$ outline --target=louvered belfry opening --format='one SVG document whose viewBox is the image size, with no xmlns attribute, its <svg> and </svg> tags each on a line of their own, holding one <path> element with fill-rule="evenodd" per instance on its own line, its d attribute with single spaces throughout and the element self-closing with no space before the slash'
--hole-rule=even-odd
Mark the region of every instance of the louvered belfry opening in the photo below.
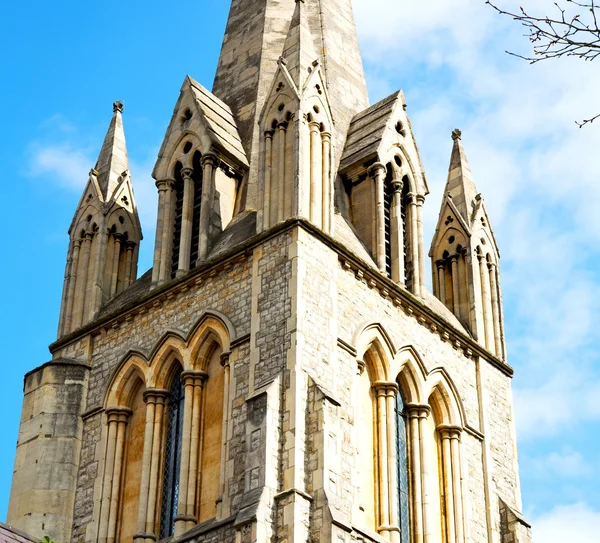
<svg viewBox="0 0 600 543">
<path fill-rule="evenodd" d="M 386 273 L 390 278 L 392 275 L 392 241 L 391 220 L 391 216 L 393 201 L 393 191 L 392 182 L 393 174 L 390 166 L 388 164 L 387 172 L 384 184 L 384 229 L 385 251 Z"/>
<path fill-rule="evenodd" d="M 203 172 L 201 164 L 202 154 L 198 151 L 194 155 L 193 162 L 194 197 L 193 201 L 191 249 L 190 265 L 190 269 L 194 268 L 197 264 L 199 253 L 200 221 L 202 198 Z"/>
<path fill-rule="evenodd" d="M 171 278 L 175 278 L 178 267 L 180 250 L 182 223 L 184 192 L 184 182 L 181 172 L 183 168 L 181 163 L 178 162 L 175 167 L 174 178 L 175 178 L 174 193 L 175 198 L 174 213 L 173 234 L 172 247 L 173 245 L 172 255 Z"/>
</svg>

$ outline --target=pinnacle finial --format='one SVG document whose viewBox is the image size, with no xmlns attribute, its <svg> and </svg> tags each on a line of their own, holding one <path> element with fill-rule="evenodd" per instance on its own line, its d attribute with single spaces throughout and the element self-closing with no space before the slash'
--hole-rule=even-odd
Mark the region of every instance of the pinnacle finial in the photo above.
<svg viewBox="0 0 600 543">
<path fill-rule="evenodd" d="M 452 133 L 452 137 L 453 141 L 460 140 L 462 136 L 462 134 L 461 130 L 457 129 L 454 129 Z"/>
<path fill-rule="evenodd" d="M 124 108 L 124 106 L 122 102 L 121 101 L 117 101 L 113 103 L 113 112 L 116 113 L 117 111 L 122 113 Z"/>
</svg>

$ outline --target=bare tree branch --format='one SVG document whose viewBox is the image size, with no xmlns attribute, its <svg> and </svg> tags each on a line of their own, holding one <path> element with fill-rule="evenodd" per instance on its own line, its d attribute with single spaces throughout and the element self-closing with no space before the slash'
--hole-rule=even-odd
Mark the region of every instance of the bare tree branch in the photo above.
<svg viewBox="0 0 600 543">
<path fill-rule="evenodd" d="M 519 13 L 514 13 L 504 10 L 496 5 L 490 0 L 485 1 L 501 15 L 506 15 L 521 23 L 528 30 L 526 34 L 533 46 L 534 57 L 530 57 L 507 51 L 511 55 L 528 61 L 532 64 L 565 56 L 577 57 L 586 61 L 592 61 L 600 57 L 600 0 L 569 0 L 555 1 L 554 5 L 558 12 L 554 17 L 532 15 L 522 6 Z M 600 114 L 591 118 L 577 123 L 580 128 L 600 118 Z"/>
</svg>

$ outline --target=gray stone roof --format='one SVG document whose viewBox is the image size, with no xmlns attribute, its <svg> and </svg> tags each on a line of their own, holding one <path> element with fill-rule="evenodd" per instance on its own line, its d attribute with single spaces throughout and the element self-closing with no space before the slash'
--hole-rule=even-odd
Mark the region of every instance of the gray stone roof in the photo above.
<svg viewBox="0 0 600 543">
<path fill-rule="evenodd" d="M 7 524 L 0 522 L 0 543 L 32 543 L 30 542 L 39 543 L 36 539 L 18 530 Z"/>
<path fill-rule="evenodd" d="M 248 161 L 238 132 L 237 125 L 231 110 L 226 104 L 188 75 L 187 79 L 193 91 L 196 98 L 196 102 L 204 117 L 212 136 L 213 144 L 235 159 L 239 163 L 248 167 Z"/>
<path fill-rule="evenodd" d="M 353 119 L 349 128 L 345 146 L 340 165 L 340 172 L 356 163 L 367 160 L 376 156 L 384 133 L 388 125 L 388 121 L 402 95 L 402 91 L 398 91 L 358 114 Z"/>
</svg>

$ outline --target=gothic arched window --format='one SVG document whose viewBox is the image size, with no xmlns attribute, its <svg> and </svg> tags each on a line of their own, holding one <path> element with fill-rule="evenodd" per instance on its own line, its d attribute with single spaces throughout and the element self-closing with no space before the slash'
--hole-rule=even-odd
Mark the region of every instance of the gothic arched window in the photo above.
<svg viewBox="0 0 600 543">
<path fill-rule="evenodd" d="M 181 248 L 181 239 L 183 212 L 184 188 L 184 182 L 181 172 L 183 168 L 181 163 L 179 161 L 175 167 L 174 175 L 175 181 L 173 198 L 174 196 L 174 211 L 173 234 L 172 264 L 171 271 L 171 278 L 175 278 L 179 263 L 179 256 Z"/>
<path fill-rule="evenodd" d="M 409 491 L 408 460 L 408 443 L 407 424 L 404 399 L 401 392 L 396 393 L 396 416 L 397 442 L 397 477 L 399 506 L 399 523 L 401 543 L 410 543 Z"/>
<path fill-rule="evenodd" d="M 181 382 L 181 367 L 174 376 L 169 394 L 166 426 L 162 494 L 162 503 L 160 523 L 160 540 L 174 534 L 174 521 L 177 514 L 179 487 L 179 479 L 181 455 L 183 419 L 184 413 L 184 388 Z"/>
</svg>

